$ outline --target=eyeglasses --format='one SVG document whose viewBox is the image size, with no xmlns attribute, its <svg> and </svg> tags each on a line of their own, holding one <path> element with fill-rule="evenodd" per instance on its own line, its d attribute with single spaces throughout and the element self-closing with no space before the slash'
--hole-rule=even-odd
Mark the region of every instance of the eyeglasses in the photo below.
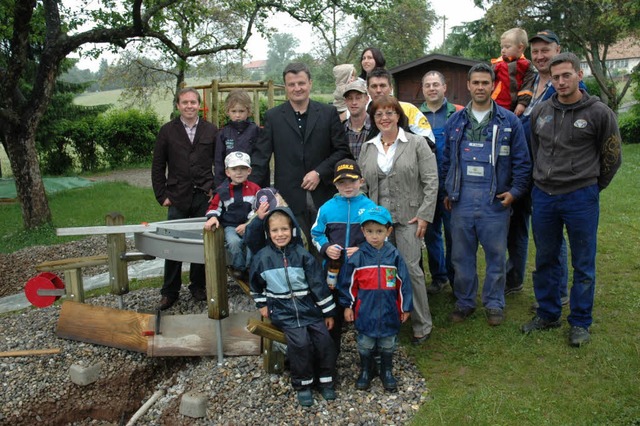
<svg viewBox="0 0 640 426">
<path fill-rule="evenodd" d="M 380 119 L 384 116 L 386 116 L 388 118 L 390 118 L 397 114 L 397 112 L 395 111 L 386 111 L 384 112 L 377 112 L 374 114 L 374 118 L 376 119 Z"/>
</svg>

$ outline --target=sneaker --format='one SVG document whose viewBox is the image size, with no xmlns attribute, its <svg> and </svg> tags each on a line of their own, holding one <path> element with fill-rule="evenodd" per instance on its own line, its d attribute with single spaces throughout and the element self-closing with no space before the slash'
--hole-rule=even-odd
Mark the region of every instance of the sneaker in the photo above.
<svg viewBox="0 0 640 426">
<path fill-rule="evenodd" d="M 506 295 L 518 293 L 522 291 L 523 289 L 523 285 L 521 282 L 521 284 L 513 286 L 505 286 L 504 294 L 506 297 Z"/>
<path fill-rule="evenodd" d="M 430 338 L 430 333 L 420 337 L 414 336 L 411 339 L 411 344 L 416 346 L 420 345 L 425 342 Z"/>
<path fill-rule="evenodd" d="M 333 387 L 324 387 L 326 388 L 321 388 L 320 392 L 323 398 L 328 401 L 331 400 L 335 400 L 336 398 L 336 393 Z"/>
<path fill-rule="evenodd" d="M 562 306 L 566 306 L 568 305 L 570 300 L 568 295 L 566 296 L 561 297 L 561 304 Z M 531 310 L 534 314 L 539 306 L 539 305 L 537 301 L 534 301 L 531 306 Z"/>
<path fill-rule="evenodd" d="M 303 406 L 308 407 L 313 405 L 314 401 L 311 390 L 309 389 L 302 389 L 304 390 L 299 390 L 297 394 L 297 398 L 300 405 Z"/>
<path fill-rule="evenodd" d="M 557 328 L 561 326 L 561 322 L 559 319 L 554 321 L 548 321 L 536 315 L 531 321 L 521 326 L 521 331 L 526 334 L 527 334 L 533 331 L 553 329 L 551 328 Z"/>
<path fill-rule="evenodd" d="M 453 312 L 452 311 L 449 317 L 451 321 L 455 323 L 459 323 L 464 321 L 475 312 L 475 308 L 471 308 L 463 309 L 459 308 L 456 306 Z"/>
<path fill-rule="evenodd" d="M 485 311 L 486 316 L 488 324 L 492 326 L 496 326 L 501 325 L 504 320 L 504 314 L 502 309 L 492 308 L 487 308 Z"/>
<path fill-rule="evenodd" d="M 449 281 L 448 280 L 440 281 L 433 280 L 431 284 L 427 287 L 427 293 L 431 295 L 434 295 L 439 293 L 442 292 L 449 283 Z"/>
<path fill-rule="evenodd" d="M 569 342 L 570 346 L 575 347 L 579 347 L 583 344 L 590 342 L 590 334 L 587 328 L 576 326 L 572 326 L 570 330 L 569 337 Z"/>
</svg>

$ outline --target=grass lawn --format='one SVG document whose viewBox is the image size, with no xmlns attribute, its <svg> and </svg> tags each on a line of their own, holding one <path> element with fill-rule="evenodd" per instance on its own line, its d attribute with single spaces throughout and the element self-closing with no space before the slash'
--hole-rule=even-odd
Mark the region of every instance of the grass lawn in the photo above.
<svg viewBox="0 0 640 426">
<path fill-rule="evenodd" d="M 638 176 L 640 172 L 640 145 L 626 145 L 623 151 L 623 165 L 609 188 L 602 192 L 598 248 L 596 293 L 591 343 L 579 349 L 569 347 L 567 343 L 568 324 L 559 329 L 524 336 L 519 330 L 520 325 L 531 318 L 530 305 L 534 301 L 531 280 L 535 247 L 531 242 L 525 292 L 507 297 L 506 322 L 497 328 L 488 326 L 481 309 L 464 323 L 454 325 L 446 318 L 454 306 L 450 291 L 429 298 L 435 327 L 431 339 L 417 349 L 408 344 L 411 332 L 408 323 L 402 330 L 401 339 L 426 379 L 429 390 L 428 399 L 412 422 L 416 425 L 444 424 L 455 425 L 640 425 L 640 326 L 640 262 L 637 257 L 640 246 L 640 225 Z M 119 183 L 100 183 L 91 188 L 78 189 L 55 194 L 49 198 L 55 227 L 103 225 L 106 212 L 118 210 L 124 213 L 127 223 L 163 220 L 166 213 L 154 200 L 151 191 Z M 51 244 L 64 240 L 55 236 L 52 228 L 41 231 L 20 231 L 15 225 L 21 222 L 19 205 L 0 205 L 0 254 L 35 244 Z M 131 286 L 159 285 L 159 279 L 138 283 Z"/>
<path fill-rule="evenodd" d="M 408 348 L 427 381 L 429 400 L 421 408 L 412 424 L 491 425 L 597 425 L 601 424 L 640 425 L 640 326 L 640 263 L 637 254 L 640 243 L 640 227 L 638 175 L 640 171 L 640 145 L 627 145 L 623 151 L 623 165 L 609 188 L 602 192 L 597 261 L 597 281 L 591 343 L 579 349 L 568 347 L 568 323 L 564 323 L 562 328 L 525 336 L 518 328 L 533 316 L 529 309 L 534 299 L 530 272 L 525 282 L 525 291 L 507 297 L 506 320 L 502 327 L 488 327 L 483 311 L 479 309 L 472 318 L 461 324 L 453 324 L 446 318 L 454 307 L 450 291 L 429 298 L 435 329 L 430 340 L 423 348 Z M 533 271 L 535 247 L 531 241 L 527 272 Z M 408 342 L 411 330 L 407 326 L 403 330 L 403 341 Z M 563 318 L 569 313 L 565 307 Z"/>
</svg>

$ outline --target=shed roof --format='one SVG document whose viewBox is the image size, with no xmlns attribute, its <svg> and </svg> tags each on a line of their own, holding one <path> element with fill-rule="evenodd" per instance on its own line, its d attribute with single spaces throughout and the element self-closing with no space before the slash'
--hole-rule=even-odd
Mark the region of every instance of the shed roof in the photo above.
<svg viewBox="0 0 640 426">
<path fill-rule="evenodd" d="M 442 54 L 434 53 L 422 57 L 412 61 L 390 69 L 389 71 L 392 75 L 406 70 L 429 62 L 436 61 L 448 62 L 461 65 L 465 65 L 470 67 L 482 61 L 460 57 Z"/>
</svg>

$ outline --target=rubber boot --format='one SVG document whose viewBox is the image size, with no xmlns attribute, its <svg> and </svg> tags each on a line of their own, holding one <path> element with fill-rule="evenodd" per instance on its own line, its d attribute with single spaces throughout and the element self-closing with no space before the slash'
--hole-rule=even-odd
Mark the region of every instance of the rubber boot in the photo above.
<svg viewBox="0 0 640 426">
<path fill-rule="evenodd" d="M 366 355 L 360 354 L 360 363 L 361 361 L 360 369 L 360 373 L 355 385 L 356 389 L 361 390 L 368 390 L 372 379 L 371 371 L 372 365 L 372 358 L 370 354 Z"/>
<path fill-rule="evenodd" d="M 380 378 L 382 382 L 383 386 L 386 391 L 394 392 L 397 391 L 397 382 L 396 378 L 392 375 L 393 363 L 393 353 L 381 352 L 381 365 Z"/>
</svg>

